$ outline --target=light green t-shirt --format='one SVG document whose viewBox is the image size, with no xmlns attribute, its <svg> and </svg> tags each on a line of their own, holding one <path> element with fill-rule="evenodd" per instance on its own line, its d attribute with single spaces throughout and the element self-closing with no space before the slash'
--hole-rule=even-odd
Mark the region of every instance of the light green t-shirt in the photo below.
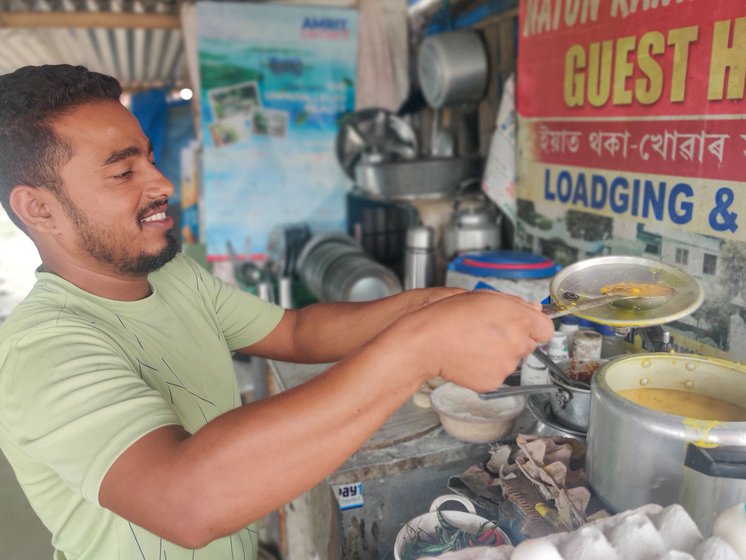
<svg viewBox="0 0 746 560">
<path fill-rule="evenodd" d="M 230 351 L 261 341 L 280 321 L 283 309 L 222 283 L 184 255 L 178 255 L 174 260 L 149 277 L 153 295 L 136 302 L 111 301 L 87 293 L 54 274 L 39 272 L 33 290 L 0 327 L 0 444 L 33 508 L 52 533 L 56 559 L 77 560 L 225 560 L 257 558 L 257 535 L 250 527 L 195 551 L 178 547 L 138 527 L 98 505 L 99 487 L 110 465 L 134 442 L 157 427 L 179 423 L 191 434 L 217 416 L 241 405 Z"/>
</svg>

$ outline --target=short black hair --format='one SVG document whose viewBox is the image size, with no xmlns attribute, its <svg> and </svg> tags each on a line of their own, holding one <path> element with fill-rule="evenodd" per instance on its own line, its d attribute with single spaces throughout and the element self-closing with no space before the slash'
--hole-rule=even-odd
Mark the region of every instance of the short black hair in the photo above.
<svg viewBox="0 0 746 560">
<path fill-rule="evenodd" d="M 118 101 L 122 92 L 121 86 L 115 78 L 89 70 L 83 66 L 61 65 L 26 66 L 11 73 L 0 76 L 0 202 L 13 222 L 25 232 L 25 227 L 11 209 L 9 203 L 10 193 L 14 186 L 22 184 L 51 189 L 58 197 L 65 196 L 60 190 L 59 169 L 72 155 L 72 148 L 53 131 L 53 120 L 84 104 L 108 100 Z"/>
</svg>

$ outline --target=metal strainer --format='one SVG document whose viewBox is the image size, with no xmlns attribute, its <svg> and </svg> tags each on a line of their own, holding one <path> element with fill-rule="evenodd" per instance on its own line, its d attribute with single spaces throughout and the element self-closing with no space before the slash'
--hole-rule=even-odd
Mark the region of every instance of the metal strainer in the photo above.
<svg viewBox="0 0 746 560">
<path fill-rule="evenodd" d="M 617 327 L 640 327 L 664 324 L 688 315 L 695 311 L 703 302 L 704 291 L 695 278 L 678 268 L 646 258 L 626 256 L 609 256 L 587 259 L 570 265 L 554 276 L 550 284 L 550 294 L 553 300 L 561 300 L 566 293 L 575 293 L 581 298 L 595 298 L 607 294 L 610 288 L 622 284 L 640 286 L 648 286 L 652 289 L 662 288 L 671 295 L 658 301 L 654 305 L 622 305 L 621 301 L 583 310 L 573 314 L 601 324 Z"/>
</svg>

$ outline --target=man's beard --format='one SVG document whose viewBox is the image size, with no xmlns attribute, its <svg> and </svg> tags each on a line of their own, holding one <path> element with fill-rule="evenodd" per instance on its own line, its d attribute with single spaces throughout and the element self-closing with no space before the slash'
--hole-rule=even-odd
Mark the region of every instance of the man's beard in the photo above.
<svg viewBox="0 0 746 560">
<path fill-rule="evenodd" d="M 104 264 L 113 265 L 120 273 L 130 276 L 137 276 L 154 272 L 173 259 L 178 251 L 178 243 L 171 229 L 165 233 L 166 246 L 158 253 L 133 255 L 124 250 L 117 254 L 116 247 L 125 248 L 115 240 L 111 232 L 95 228 L 75 204 L 65 196 L 61 200 L 70 218 L 77 227 L 82 243 L 82 247 L 91 257 Z"/>
</svg>

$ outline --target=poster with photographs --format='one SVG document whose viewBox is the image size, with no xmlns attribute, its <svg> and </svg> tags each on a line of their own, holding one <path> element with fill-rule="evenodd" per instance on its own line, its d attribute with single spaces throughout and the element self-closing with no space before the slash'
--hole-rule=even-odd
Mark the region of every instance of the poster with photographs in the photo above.
<svg viewBox="0 0 746 560">
<path fill-rule="evenodd" d="M 204 219 L 202 234 L 211 261 L 229 258 L 229 245 L 240 257 L 259 258 L 266 252 L 269 234 L 276 225 L 306 221 L 315 232 L 345 229 L 345 196 L 351 185 L 336 160 L 334 145 L 340 117 L 353 110 L 357 52 L 357 14 L 356 10 L 306 6 L 268 5 L 223 2 L 197 4 L 202 128 L 203 135 Z"/>
<path fill-rule="evenodd" d="M 211 112 L 215 119 L 208 127 L 210 134 L 210 138 L 216 147 L 225 146 L 248 139 L 252 126 L 252 113 L 260 104 L 259 87 L 256 81 L 224 87 L 212 89 L 207 92 Z"/>
<path fill-rule="evenodd" d="M 701 309 L 671 324 L 676 349 L 746 362 L 746 64 L 746 4 L 741 0 L 691 0 L 687 2 L 575 2 L 565 10 L 559 0 L 520 2 L 517 106 L 518 112 L 518 247 L 548 255 L 563 265 L 600 254 L 642 256 L 678 267 L 696 278 L 706 293 Z"/>
</svg>

